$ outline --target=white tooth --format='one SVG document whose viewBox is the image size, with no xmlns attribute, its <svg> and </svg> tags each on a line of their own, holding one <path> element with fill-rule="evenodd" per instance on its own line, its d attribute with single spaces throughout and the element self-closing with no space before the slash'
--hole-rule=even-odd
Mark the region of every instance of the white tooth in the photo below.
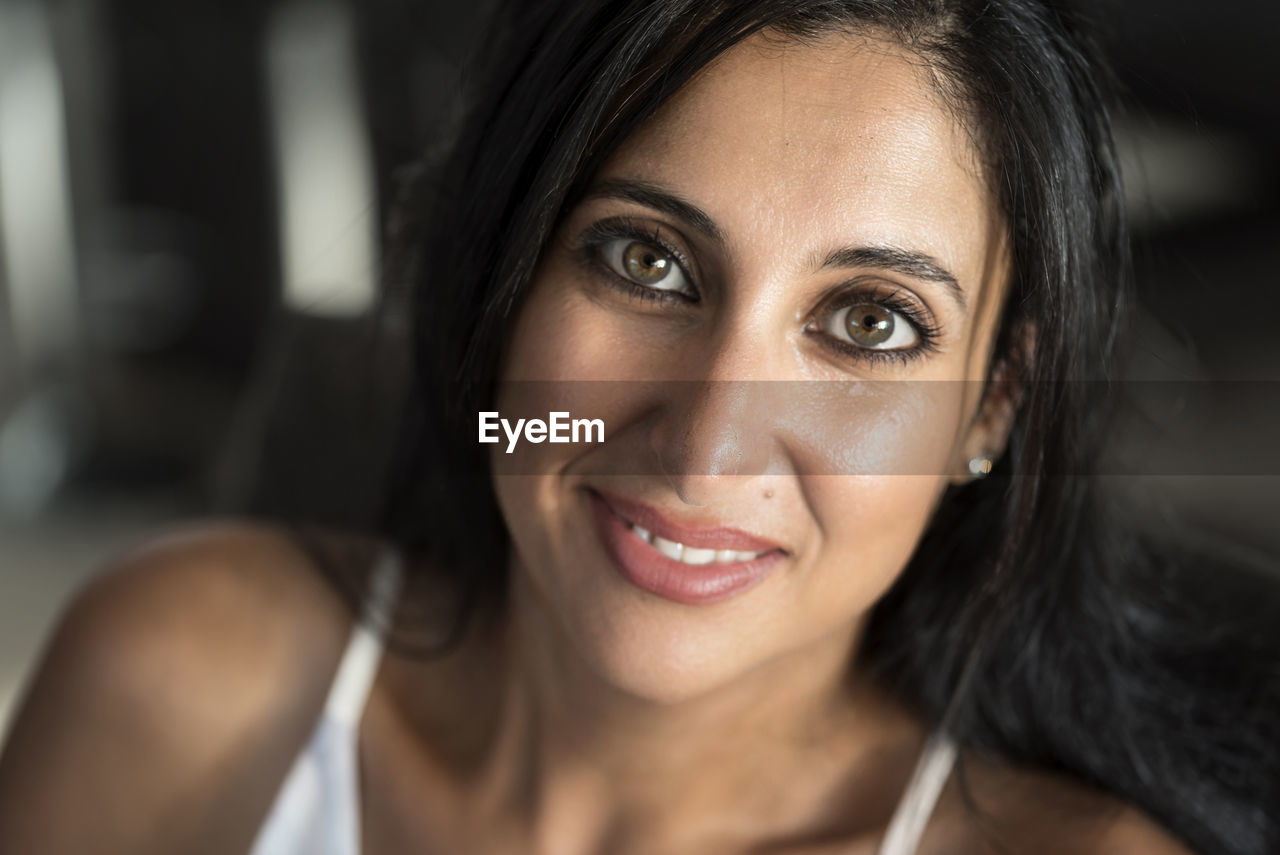
<svg viewBox="0 0 1280 855">
<path fill-rule="evenodd" d="M 740 562 L 750 561 L 755 559 L 758 553 L 742 551 L 734 552 L 735 557 L 734 560 Z"/>
<path fill-rule="evenodd" d="M 638 537 L 646 542 L 652 542 L 652 536 L 649 531 L 637 525 L 633 525 L 632 530 Z"/>
<path fill-rule="evenodd" d="M 658 536 L 654 535 L 651 542 L 654 547 L 664 555 L 677 561 L 682 560 L 682 555 L 685 547 L 679 543 L 666 540 Z"/>
<path fill-rule="evenodd" d="M 710 563 L 714 560 L 717 550 L 709 549 L 692 548 L 686 546 L 683 551 L 683 556 L 681 560 L 685 563 L 692 565 L 702 565 Z"/>
<path fill-rule="evenodd" d="M 717 550 L 715 553 L 715 561 L 718 563 L 728 563 L 736 561 L 736 557 L 737 553 L 733 550 L 724 549 L 726 550 Z"/>
</svg>

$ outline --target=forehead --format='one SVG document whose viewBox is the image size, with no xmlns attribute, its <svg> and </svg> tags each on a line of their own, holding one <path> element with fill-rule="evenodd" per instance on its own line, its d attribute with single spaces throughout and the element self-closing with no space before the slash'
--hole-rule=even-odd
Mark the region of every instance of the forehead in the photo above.
<svg viewBox="0 0 1280 855">
<path fill-rule="evenodd" d="M 788 249 L 802 255 L 854 243 L 903 247 L 924 251 L 943 261 L 970 290 L 986 278 L 1000 223 L 967 132 L 937 94 L 924 63 L 893 42 L 842 34 L 804 43 L 775 36 L 756 35 L 718 57 L 627 140 L 605 166 L 601 177 L 639 179 L 665 184 L 712 215 L 734 248 L 744 251 L 766 239 L 774 250 Z"/>
</svg>

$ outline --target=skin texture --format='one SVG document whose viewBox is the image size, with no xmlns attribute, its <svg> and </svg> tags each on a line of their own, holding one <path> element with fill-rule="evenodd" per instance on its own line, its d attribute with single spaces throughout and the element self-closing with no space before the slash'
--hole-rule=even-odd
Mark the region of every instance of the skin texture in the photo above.
<svg viewBox="0 0 1280 855">
<path fill-rule="evenodd" d="M 595 446 L 522 445 L 513 460 L 495 459 L 497 492 L 515 544 L 509 612 L 479 625 L 453 654 L 426 661 L 387 653 L 360 727 L 365 853 L 764 853 L 872 853 L 921 749 L 925 728 L 850 669 L 866 612 L 902 569 L 944 488 L 972 454 L 1001 447 L 1009 405 L 979 395 L 1008 266 L 1003 229 L 962 131 L 907 55 L 890 45 L 840 36 L 803 48 L 756 37 L 725 54 L 626 143 L 597 178 L 657 185 L 698 206 L 718 224 L 720 243 L 653 207 L 597 195 L 572 210 L 544 256 L 505 352 L 503 415 L 561 409 L 608 419 L 607 442 Z M 61 625 L 0 763 L 0 852 L 243 852 L 318 713 L 351 624 L 332 593 L 288 540 L 262 527 L 226 526 L 171 539 L 129 557 L 77 601 Z M 1071 783 L 975 761 L 970 783 L 987 818 L 975 821 L 953 782 L 940 804 L 921 855 L 1009 851 L 1162 853 L 1183 851 L 1137 814 Z M 689 523 L 727 523 L 784 544 L 787 561 L 758 585 L 715 605 L 680 605 L 632 586 L 611 568 L 586 514 L 583 487 L 605 485 Z M 935 349 L 917 360 L 868 363 L 824 345 L 832 289 L 850 286 L 916 301 L 940 329 Z M 580 237 L 593 222 L 625 215 L 678 244 L 700 298 L 696 304 L 653 303 L 612 286 Z M 923 251 L 951 272 L 964 291 L 964 311 L 943 286 L 870 265 L 822 267 L 828 253 L 851 244 Z M 638 380 L 620 385 L 540 381 Z"/>
<path fill-rule="evenodd" d="M 904 568 L 943 490 L 973 453 L 1001 445 L 1003 423 L 994 425 L 976 409 L 1008 267 L 1003 228 L 963 133 L 906 55 L 887 45 L 837 37 L 807 49 L 755 39 L 726 54 L 651 120 L 605 165 L 596 185 L 625 181 L 660 187 L 706 211 L 724 237 L 718 244 L 677 218 L 631 201 L 591 197 L 570 214 L 542 262 L 506 353 L 508 399 L 520 413 L 562 408 L 604 418 L 607 438 L 599 445 L 521 445 L 513 455 L 494 453 L 494 464 L 516 474 L 497 477 L 497 493 L 516 545 L 515 579 L 524 587 L 519 605 L 545 636 L 567 635 L 569 657 L 599 684 L 559 687 L 568 694 L 608 687 L 640 703 L 672 706 L 729 691 L 756 697 L 784 675 L 807 675 L 791 694 L 803 709 L 821 708 L 840 681 L 866 612 Z M 740 596 L 704 608 L 675 604 L 635 588 L 612 571 L 590 523 L 583 490 L 603 486 L 692 524 L 736 526 L 784 545 L 786 566 Z M 584 257 L 579 235 L 595 222 L 625 216 L 676 244 L 696 269 L 697 305 L 659 305 L 619 289 Z M 932 353 L 873 364 L 828 349 L 824 308 L 833 290 L 851 287 L 865 294 L 894 294 L 924 308 L 940 331 Z M 871 265 L 821 267 L 822 259 L 845 247 L 895 247 L 926 253 L 954 274 L 963 289 L 967 312 L 939 285 Z M 585 380 L 635 380 L 616 383 L 526 383 Z"/>
<path fill-rule="evenodd" d="M 724 831 L 707 829 L 707 817 L 733 817 L 752 832 L 828 819 L 815 806 L 878 744 L 917 747 L 919 737 L 876 708 L 849 670 L 866 612 L 903 569 L 946 485 L 971 455 L 1003 440 L 976 407 L 1008 266 L 1003 229 L 965 135 L 906 55 L 887 44 L 837 37 L 807 48 L 756 38 L 727 53 L 642 127 L 609 162 L 547 250 L 507 348 L 499 410 L 522 413 L 563 409 L 605 419 L 607 440 L 594 446 L 524 444 L 513 455 L 495 454 L 499 499 L 515 543 L 513 622 L 523 672 L 538 675 L 527 701 L 547 727 L 532 775 L 546 795 L 545 827 L 553 828 L 605 774 L 626 800 L 664 810 L 645 824 L 652 852 Z M 707 607 L 676 604 L 634 587 L 612 569 L 590 521 L 587 487 L 606 487 L 692 525 L 732 525 L 785 546 L 785 565 L 742 594 Z M 932 352 L 911 360 L 871 363 L 830 349 L 831 294 L 852 288 L 866 295 L 892 294 L 919 307 L 940 330 Z M 659 304 L 612 284 L 581 235 L 594 224 L 620 216 L 664 237 L 685 257 L 697 304 Z M 844 247 L 892 247 L 930 255 L 961 283 L 966 311 L 944 286 L 876 266 L 822 265 Z M 656 187 L 695 205 L 716 223 L 718 242 L 678 217 L 599 191 L 622 181 Z M 765 776 L 800 783 L 746 811 L 740 782 Z M 794 739 L 815 734 L 843 734 L 818 750 L 796 750 Z"/>
</svg>

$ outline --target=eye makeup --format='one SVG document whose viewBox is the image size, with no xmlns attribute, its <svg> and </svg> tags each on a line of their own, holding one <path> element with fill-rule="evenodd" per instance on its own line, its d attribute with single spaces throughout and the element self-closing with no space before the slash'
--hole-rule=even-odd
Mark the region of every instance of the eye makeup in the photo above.
<svg viewBox="0 0 1280 855">
<path fill-rule="evenodd" d="M 905 365 L 921 357 L 937 352 L 942 330 L 928 309 L 907 295 L 904 289 L 876 280 L 870 282 L 863 278 L 848 283 L 826 298 L 812 314 L 804 330 L 816 338 L 820 344 L 838 355 L 871 364 L 882 364 L 890 361 Z M 917 340 L 912 346 L 900 348 L 875 348 L 844 341 L 822 328 L 821 320 L 839 311 L 856 307 L 862 305 L 878 307 L 905 321 L 915 333 Z"/>
<path fill-rule="evenodd" d="M 614 217 L 593 223 L 576 238 L 574 248 L 581 261 L 607 284 L 634 298 L 670 305 L 698 305 L 702 298 L 697 292 L 690 259 L 656 226 L 650 227 L 628 217 Z M 629 279 L 616 270 L 606 259 L 606 247 L 617 241 L 630 241 L 649 245 L 659 250 L 670 259 L 692 293 L 670 288 L 658 288 Z"/>
<path fill-rule="evenodd" d="M 878 278 L 864 276 L 847 281 L 823 298 L 806 323 L 804 331 L 830 352 L 845 360 L 870 365 L 893 363 L 904 365 L 937 351 L 942 331 L 932 312 L 905 288 Z M 702 304 L 702 298 L 697 289 L 693 261 L 661 228 L 625 215 L 600 220 L 587 226 L 569 246 L 576 257 L 594 279 L 632 299 L 657 305 L 686 308 Z M 836 313 L 863 305 L 877 308 L 889 314 L 894 323 L 906 323 L 916 340 L 908 347 L 880 348 L 844 340 L 825 328 L 823 321 Z M 636 281 L 628 277 L 609 260 L 611 246 L 623 241 L 645 244 L 672 262 L 672 271 L 683 278 L 685 288 L 664 288 Z"/>
</svg>

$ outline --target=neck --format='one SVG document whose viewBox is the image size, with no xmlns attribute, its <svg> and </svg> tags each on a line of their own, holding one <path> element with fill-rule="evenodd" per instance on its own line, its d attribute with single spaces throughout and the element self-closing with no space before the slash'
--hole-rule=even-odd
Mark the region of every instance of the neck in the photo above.
<svg viewBox="0 0 1280 855">
<path fill-rule="evenodd" d="M 852 660 L 861 626 L 847 626 L 802 649 L 783 654 L 724 685 L 675 701 L 641 698 L 608 682 L 582 657 L 546 608 L 514 572 L 508 621 L 497 645 L 502 683 L 489 724 L 487 746 L 472 782 L 477 813 L 515 822 L 524 838 L 554 852 L 631 851 L 707 851 L 797 834 L 873 832 L 882 827 L 924 739 L 917 725 L 864 682 L 853 678 Z"/>
</svg>

